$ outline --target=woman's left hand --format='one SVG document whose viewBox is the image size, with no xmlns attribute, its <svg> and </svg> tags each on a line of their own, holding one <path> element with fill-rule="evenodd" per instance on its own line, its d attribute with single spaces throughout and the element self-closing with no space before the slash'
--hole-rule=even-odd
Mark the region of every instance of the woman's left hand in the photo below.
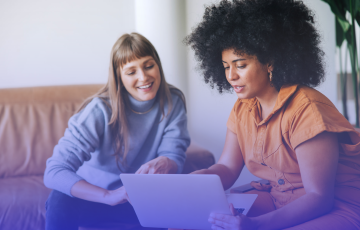
<svg viewBox="0 0 360 230">
<path fill-rule="evenodd" d="M 172 160 L 167 157 L 163 156 L 160 156 L 142 165 L 135 173 L 138 174 L 161 174 L 176 173 L 177 171 L 177 164 Z"/>
<path fill-rule="evenodd" d="M 219 213 L 211 213 L 208 221 L 212 224 L 212 229 L 216 230 L 220 229 L 233 230 L 252 230 L 257 229 L 256 222 L 242 214 L 239 214 L 234 208 L 233 204 L 229 204 L 232 215 L 221 214 Z"/>
</svg>

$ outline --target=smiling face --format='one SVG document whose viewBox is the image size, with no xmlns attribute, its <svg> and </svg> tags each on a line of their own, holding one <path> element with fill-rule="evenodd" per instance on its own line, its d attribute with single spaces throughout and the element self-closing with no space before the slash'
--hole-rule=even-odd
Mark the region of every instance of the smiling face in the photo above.
<svg viewBox="0 0 360 230">
<path fill-rule="evenodd" d="M 152 56 L 146 56 L 141 58 L 130 61 L 120 68 L 121 78 L 123 84 L 125 88 L 132 97 L 139 101 L 147 101 L 152 99 L 155 97 L 160 85 L 161 81 L 161 77 L 159 67 L 155 61 Z"/>
<path fill-rule="evenodd" d="M 265 96 L 269 91 L 273 91 L 274 87 L 271 86 L 269 76 L 269 72 L 272 71 L 272 66 L 266 65 L 261 64 L 255 56 L 250 56 L 245 54 L 241 55 L 237 55 L 233 49 L 229 49 L 222 52 L 222 60 L 225 70 L 225 74 L 228 81 L 231 84 L 239 99 L 247 99 L 257 97 L 257 98 Z"/>
</svg>

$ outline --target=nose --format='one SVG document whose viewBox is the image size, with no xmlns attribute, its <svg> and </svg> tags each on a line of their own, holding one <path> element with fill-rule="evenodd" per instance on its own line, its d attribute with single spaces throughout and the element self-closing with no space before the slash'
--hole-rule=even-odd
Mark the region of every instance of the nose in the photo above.
<svg viewBox="0 0 360 230">
<path fill-rule="evenodd" d="M 146 72 L 142 69 L 140 69 L 138 77 L 138 80 L 143 81 L 143 82 L 146 81 L 147 77 Z"/>
<path fill-rule="evenodd" d="M 239 77 L 238 73 L 236 71 L 236 69 L 235 69 L 231 67 L 230 66 L 229 70 L 227 78 L 228 78 L 228 81 L 233 81 L 238 79 Z"/>
</svg>

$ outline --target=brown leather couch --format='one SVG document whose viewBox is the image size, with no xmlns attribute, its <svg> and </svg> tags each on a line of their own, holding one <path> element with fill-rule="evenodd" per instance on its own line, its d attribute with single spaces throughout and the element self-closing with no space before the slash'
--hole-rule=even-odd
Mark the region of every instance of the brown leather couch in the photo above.
<svg viewBox="0 0 360 230">
<path fill-rule="evenodd" d="M 27 88 L 0 89 L 0 205 L 0 230 L 40 230 L 45 229 L 45 202 L 51 190 L 45 187 L 43 183 L 43 177 L 46 161 L 52 154 L 54 146 L 63 135 L 69 119 L 74 113 L 84 99 L 98 91 L 102 85 L 74 85 L 68 86 L 33 87 Z M 194 170 L 208 167 L 214 163 L 214 158 L 211 153 L 199 147 L 191 145 L 187 152 L 187 159 L 183 173 L 188 173 Z M 114 226 L 109 222 L 110 229 L 137 229 L 137 226 Z"/>
</svg>

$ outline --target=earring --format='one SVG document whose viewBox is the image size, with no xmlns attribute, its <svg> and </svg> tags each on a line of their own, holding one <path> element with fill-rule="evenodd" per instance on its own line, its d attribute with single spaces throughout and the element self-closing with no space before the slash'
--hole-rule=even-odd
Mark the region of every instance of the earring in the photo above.
<svg viewBox="0 0 360 230">
<path fill-rule="evenodd" d="M 270 71 L 269 75 L 270 83 L 272 80 L 273 75 L 272 77 L 272 71 Z"/>
</svg>

